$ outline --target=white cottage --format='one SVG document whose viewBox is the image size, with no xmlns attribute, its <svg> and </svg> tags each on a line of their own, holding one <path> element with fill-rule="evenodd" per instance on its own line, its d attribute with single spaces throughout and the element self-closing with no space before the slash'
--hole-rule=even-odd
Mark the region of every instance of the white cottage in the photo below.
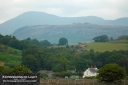
<svg viewBox="0 0 128 85">
<path fill-rule="evenodd" d="M 93 77 L 94 75 L 94 78 L 97 74 L 97 70 L 98 70 L 96 67 L 92 68 L 93 67 L 89 68 L 84 72 L 83 78 L 88 77 Z"/>
</svg>

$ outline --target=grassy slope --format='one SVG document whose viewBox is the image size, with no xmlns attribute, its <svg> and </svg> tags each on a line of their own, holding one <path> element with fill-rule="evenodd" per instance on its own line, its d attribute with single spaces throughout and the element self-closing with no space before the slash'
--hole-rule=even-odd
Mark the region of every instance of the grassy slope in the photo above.
<svg viewBox="0 0 128 85">
<path fill-rule="evenodd" d="M 21 63 L 21 58 L 22 58 L 21 54 L 22 52 L 21 51 L 7 46 L 0 44 L 0 62 L 5 62 L 6 65 L 17 65 Z"/>
<path fill-rule="evenodd" d="M 114 43 L 109 43 L 105 42 L 107 43 L 88 43 L 86 48 L 85 49 L 89 51 L 91 49 L 92 49 L 96 52 L 97 51 L 102 52 L 107 51 L 120 50 L 128 50 L 128 44 Z"/>
</svg>

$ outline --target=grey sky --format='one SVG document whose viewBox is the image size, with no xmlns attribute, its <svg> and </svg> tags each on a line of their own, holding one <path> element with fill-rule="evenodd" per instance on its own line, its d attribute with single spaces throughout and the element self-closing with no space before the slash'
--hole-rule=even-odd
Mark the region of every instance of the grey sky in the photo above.
<svg viewBox="0 0 128 85">
<path fill-rule="evenodd" d="M 45 12 L 50 14 L 54 14 L 58 16 L 67 17 L 85 16 L 95 16 L 102 17 L 104 19 L 111 19 L 109 20 L 116 19 L 122 17 L 128 17 L 128 0 L 0 0 L 0 23 L 2 23 L 21 14 L 28 11 L 36 11 Z"/>
</svg>

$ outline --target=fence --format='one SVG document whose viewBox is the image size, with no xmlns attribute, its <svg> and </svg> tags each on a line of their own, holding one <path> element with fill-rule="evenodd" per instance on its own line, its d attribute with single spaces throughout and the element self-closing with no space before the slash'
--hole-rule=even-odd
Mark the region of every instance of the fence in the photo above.
<svg viewBox="0 0 128 85">
<path fill-rule="evenodd" d="M 47 80 L 43 79 L 40 79 L 40 85 L 128 85 L 128 80 L 123 80 L 120 82 L 110 82 L 112 83 L 108 82 L 101 82 L 96 80 L 82 79 L 73 80 L 69 79 L 45 79 Z"/>
</svg>

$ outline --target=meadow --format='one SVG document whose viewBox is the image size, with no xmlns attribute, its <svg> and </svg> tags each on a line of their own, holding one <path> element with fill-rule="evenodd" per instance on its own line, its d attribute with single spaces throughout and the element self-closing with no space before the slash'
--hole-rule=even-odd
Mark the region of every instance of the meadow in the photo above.
<svg viewBox="0 0 128 85">
<path fill-rule="evenodd" d="M 85 50 L 90 51 L 92 48 L 96 53 L 97 51 L 100 52 L 110 51 L 117 50 L 115 51 L 122 50 L 128 50 L 128 44 L 124 43 L 113 43 L 107 42 L 103 43 L 99 42 L 98 43 L 94 42 L 93 43 L 89 43 L 85 44 L 87 45 L 85 49 Z"/>
</svg>

